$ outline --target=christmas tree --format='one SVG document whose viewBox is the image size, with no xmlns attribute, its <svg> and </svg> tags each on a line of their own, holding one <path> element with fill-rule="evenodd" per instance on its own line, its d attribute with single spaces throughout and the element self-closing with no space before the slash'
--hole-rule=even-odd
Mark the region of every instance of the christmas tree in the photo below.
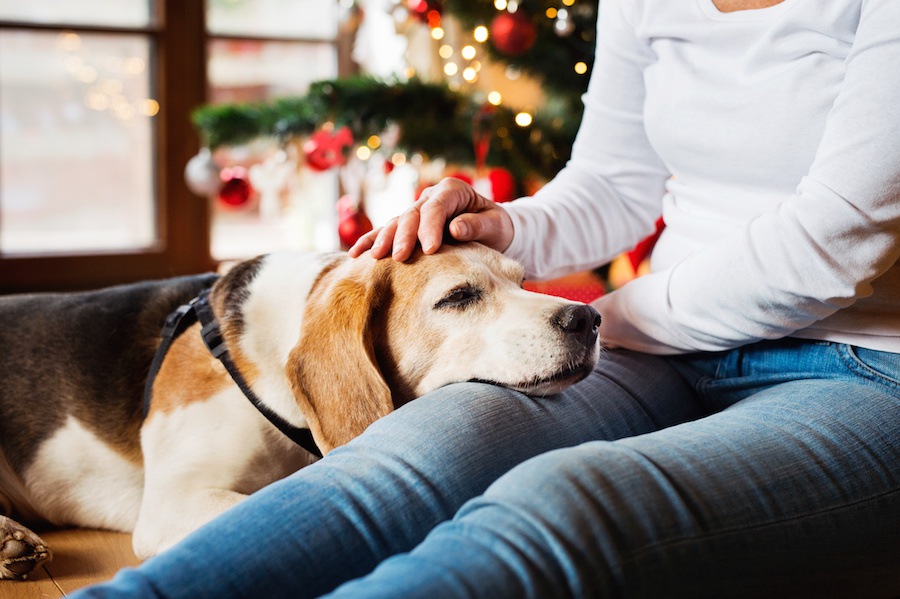
<svg viewBox="0 0 900 599">
<path fill-rule="evenodd" d="M 561 169 L 568 159 L 581 116 L 581 94 L 586 90 L 593 59 L 598 0 L 505 0 L 485 1 L 439 0 L 393 0 L 386 8 L 395 33 L 407 37 L 400 50 L 409 64 L 401 71 L 382 68 L 374 50 L 391 52 L 390 35 L 372 31 L 384 2 L 356 0 L 352 13 L 359 25 L 355 43 L 362 74 L 314 83 L 305 95 L 249 104 L 208 105 L 198 109 L 193 118 L 208 149 L 188 169 L 188 181 L 198 193 L 217 193 L 220 200 L 238 205 L 252 192 L 252 171 L 244 166 L 212 165 L 210 155 L 218 149 L 259 143 L 261 139 L 273 141 L 281 150 L 267 157 L 265 182 L 282 181 L 293 167 L 315 171 L 340 170 L 343 196 L 339 202 L 342 246 L 350 243 L 370 225 L 362 206 L 373 171 L 388 173 L 397 166 L 415 164 L 417 190 L 449 175 L 466 179 L 485 195 L 501 202 L 532 192 Z M 497 73 L 508 80 L 529 79 L 540 92 L 530 106 L 517 105 L 517 94 L 503 95 Z M 268 190 L 272 206 L 276 190 Z M 493 75 L 493 82 L 486 82 L 489 69 Z M 416 35 L 420 46 L 411 48 Z"/>
<path fill-rule="evenodd" d="M 450 81 L 425 81 L 418 73 L 405 80 L 387 80 L 364 76 L 318 82 L 303 97 L 279 98 L 266 103 L 205 106 L 196 111 L 194 120 L 206 144 L 212 149 L 225 145 L 243 144 L 264 136 L 284 141 L 307 137 L 323 126 L 349 128 L 354 140 L 367 140 L 384 132 L 391 123 L 400 128 L 397 149 L 408 154 L 418 152 L 454 163 L 475 165 L 479 161 L 509 169 L 519 182 L 532 173 L 546 179 L 556 173 L 568 157 L 580 116 L 580 96 L 586 87 L 592 61 L 597 0 L 527 0 L 518 4 L 501 0 L 492 3 L 451 0 L 414 0 L 394 6 L 395 21 L 400 22 L 404 13 L 409 21 L 426 24 L 435 40 L 441 38 L 448 19 L 453 19 L 468 33 L 460 44 L 507 66 L 512 76 L 521 71 L 545 88 L 545 104 L 527 116 L 473 83 L 462 87 Z M 478 144 L 490 143 L 486 156 L 478 156 Z"/>
</svg>

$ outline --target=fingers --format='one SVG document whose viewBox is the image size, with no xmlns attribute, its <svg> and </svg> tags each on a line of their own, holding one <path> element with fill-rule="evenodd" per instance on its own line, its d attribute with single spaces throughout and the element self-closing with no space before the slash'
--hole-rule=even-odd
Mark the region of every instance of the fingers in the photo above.
<svg viewBox="0 0 900 599">
<path fill-rule="evenodd" d="M 383 258 L 395 252 L 398 246 L 395 240 L 399 217 L 394 217 L 387 222 L 383 227 L 376 228 L 360 237 L 354 245 L 348 250 L 348 254 L 354 258 L 359 256 L 367 250 L 371 250 L 372 257 L 379 259 Z"/>
<path fill-rule="evenodd" d="M 425 189 L 413 206 L 391 220 L 377 236 L 372 247 L 372 255 L 377 258 L 386 257 L 389 253 L 395 260 L 404 261 L 411 256 L 418 242 L 426 254 L 434 253 L 440 247 L 444 232 L 444 228 L 449 216 L 444 205 L 446 201 L 446 191 L 442 192 L 439 185 Z"/>
<path fill-rule="evenodd" d="M 449 221 L 458 215 L 470 212 L 475 213 L 480 212 L 490 207 L 494 203 L 476 193 L 471 186 L 455 178 L 446 178 L 438 184 L 425 190 L 422 195 L 421 216 L 418 231 L 418 238 L 421 243 L 424 253 L 429 254 L 438 250 L 442 243 L 446 226 Z M 476 239 L 471 236 L 468 240 Z M 453 235 L 457 239 L 464 239 Z"/>
<path fill-rule="evenodd" d="M 447 221 L 453 212 L 452 206 L 448 206 L 446 198 L 439 197 L 422 205 L 419 225 L 417 235 L 425 254 L 435 253 L 440 247 L 443 241 L 444 229 Z"/>
<path fill-rule="evenodd" d="M 383 227 L 375 229 L 361 236 L 348 252 L 351 257 L 358 257 L 367 250 L 371 250 L 371 255 L 377 260 L 391 255 L 395 260 L 404 261 L 409 258 L 415 248 L 419 223 L 419 212 L 418 207 L 414 206 L 400 215 L 389 220 Z"/>
<path fill-rule="evenodd" d="M 396 216 L 387 222 L 379 231 L 373 244 L 372 251 L 372 256 L 377 259 L 383 258 L 391 254 L 394 243 L 395 235 L 398 224 L 398 220 Z"/>
<path fill-rule="evenodd" d="M 447 228 L 451 237 L 460 241 L 479 241 L 498 250 L 504 250 L 512 240 L 512 221 L 504 209 L 480 195 L 469 185 L 457 179 L 446 178 L 436 185 L 426 188 L 412 206 L 397 217 L 392 218 L 385 226 L 363 235 L 349 250 L 350 257 L 357 257 L 368 249 L 376 260 L 391 255 L 395 260 L 404 261 L 411 256 L 417 243 L 421 244 L 424 254 L 435 253 L 442 244 Z"/>
<path fill-rule="evenodd" d="M 367 250 L 373 248 L 376 238 L 379 234 L 382 228 L 376 228 L 371 231 L 363 235 L 349 248 L 348 253 L 350 256 L 354 258 L 359 256 Z"/>
<path fill-rule="evenodd" d="M 411 256 L 416 245 L 420 226 L 420 207 L 425 200 L 421 199 L 410 208 L 405 211 L 397 218 L 396 225 L 396 230 L 393 236 L 391 254 L 394 260 L 404 261 Z"/>
</svg>

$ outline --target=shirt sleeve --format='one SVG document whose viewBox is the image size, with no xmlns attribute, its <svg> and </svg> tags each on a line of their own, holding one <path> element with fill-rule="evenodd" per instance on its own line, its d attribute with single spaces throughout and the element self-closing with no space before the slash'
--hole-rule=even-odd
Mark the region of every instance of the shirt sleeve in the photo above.
<svg viewBox="0 0 900 599">
<path fill-rule="evenodd" d="M 845 78 L 828 117 L 813 163 L 793 194 L 775 208 L 746 223 L 736 234 L 696 252 L 667 270 L 641 277 L 594 303 L 603 316 L 600 334 L 607 344 L 656 353 L 724 350 L 758 340 L 780 338 L 811 325 L 873 293 L 873 282 L 899 261 L 900 253 L 900 70 L 896 67 L 900 54 L 900 3 L 895 0 L 863 0 L 856 35 L 845 63 Z"/>
<path fill-rule="evenodd" d="M 505 254 L 523 263 L 529 278 L 544 279 L 600 266 L 653 232 L 661 210 L 661 200 L 669 173 L 647 140 L 643 120 L 644 89 L 643 69 L 652 58 L 648 49 L 637 40 L 627 12 L 635 3 L 621 0 L 605 0 L 600 3 L 596 56 L 589 87 L 583 98 L 584 114 L 570 159 L 565 168 L 533 197 L 520 199 L 506 205 L 514 223 L 514 239 Z"/>
</svg>

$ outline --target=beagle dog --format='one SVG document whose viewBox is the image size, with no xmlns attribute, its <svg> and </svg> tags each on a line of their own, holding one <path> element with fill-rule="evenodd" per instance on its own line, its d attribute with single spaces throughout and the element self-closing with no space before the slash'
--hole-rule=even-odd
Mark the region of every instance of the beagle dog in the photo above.
<svg viewBox="0 0 900 599">
<path fill-rule="evenodd" d="M 540 396 L 554 394 L 585 377 L 597 362 L 599 315 L 588 305 L 522 290 L 522 266 L 479 244 L 447 245 L 434 255 L 417 254 L 406 263 L 340 254 L 275 253 L 240 263 L 223 275 L 199 275 L 75 293 L 0 296 L 0 514 L 0 566 L 0 578 L 21 579 L 51 554 L 45 542 L 11 517 L 25 521 L 132 532 L 134 553 L 142 559 L 164 550 L 247 495 L 318 459 L 286 437 L 261 411 L 268 411 L 294 428 L 307 429 L 322 454 L 350 441 L 372 422 L 418 396 L 450 383 L 477 380 Z M 235 368 L 263 406 L 253 405 L 223 365 L 205 346 L 198 322 L 173 339 L 161 363 L 154 359 L 167 315 L 208 288 L 209 305 Z M 147 410 L 140 399 L 153 362 L 156 366 Z"/>
</svg>

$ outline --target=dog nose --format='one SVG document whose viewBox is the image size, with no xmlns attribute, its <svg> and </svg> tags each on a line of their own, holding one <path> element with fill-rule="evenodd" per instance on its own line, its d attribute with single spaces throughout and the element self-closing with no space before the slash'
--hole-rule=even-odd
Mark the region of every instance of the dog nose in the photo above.
<svg viewBox="0 0 900 599">
<path fill-rule="evenodd" d="M 591 306 L 582 304 L 574 304 L 565 306 L 556 311 L 551 319 L 552 323 L 566 333 L 577 336 L 585 345 L 592 345 L 596 340 L 601 320 L 600 314 Z"/>
</svg>

